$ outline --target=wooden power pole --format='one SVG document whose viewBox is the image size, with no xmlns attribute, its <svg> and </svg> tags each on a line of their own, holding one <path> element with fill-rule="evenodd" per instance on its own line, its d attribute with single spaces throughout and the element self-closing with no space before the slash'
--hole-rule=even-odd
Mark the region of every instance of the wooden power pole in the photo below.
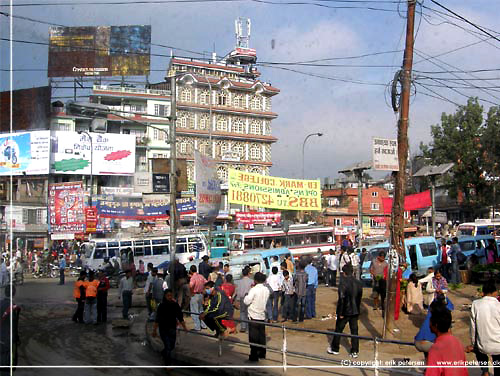
<svg viewBox="0 0 500 376">
<path fill-rule="evenodd" d="M 403 68 L 400 76 L 402 88 L 401 92 L 398 127 L 398 151 L 399 171 L 394 172 L 394 179 L 395 183 L 391 222 L 391 245 L 401 257 L 403 261 L 406 259 L 404 243 L 404 200 L 406 188 L 407 175 L 406 171 L 408 155 L 408 140 L 409 110 L 411 79 L 413 56 L 414 34 L 414 27 L 416 0 L 408 0 L 407 20 L 406 41 L 403 62 Z M 390 271 L 387 286 L 387 293 L 384 328 L 384 337 L 394 329 L 394 317 L 396 297 L 397 275 L 393 270 L 391 273 L 391 262 L 389 266 Z"/>
</svg>

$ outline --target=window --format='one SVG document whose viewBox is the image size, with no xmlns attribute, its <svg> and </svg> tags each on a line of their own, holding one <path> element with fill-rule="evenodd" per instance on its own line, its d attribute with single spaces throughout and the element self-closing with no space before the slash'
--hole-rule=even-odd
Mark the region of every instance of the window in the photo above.
<svg viewBox="0 0 500 376">
<path fill-rule="evenodd" d="M 379 210 L 379 203 L 371 203 L 371 210 Z"/>
<path fill-rule="evenodd" d="M 207 90 L 203 90 L 199 95 L 199 100 L 200 104 L 207 105 L 211 104 L 210 103 L 210 92 Z"/>
<path fill-rule="evenodd" d="M 253 160 L 260 160 L 261 158 L 262 153 L 261 148 L 257 145 L 253 145 L 250 149 L 250 159 Z"/>
<path fill-rule="evenodd" d="M 167 117 L 168 115 L 168 108 L 166 105 L 158 104 L 154 104 L 154 114 L 157 116 Z"/>
<path fill-rule="evenodd" d="M 235 133 L 245 133 L 246 129 L 245 123 L 242 118 L 238 117 L 234 117 L 232 123 L 232 131 Z"/>
<path fill-rule="evenodd" d="M 226 106 L 228 103 L 228 96 L 226 92 L 225 91 L 221 91 L 217 96 L 217 105 L 222 106 Z"/>
<path fill-rule="evenodd" d="M 237 153 L 238 157 L 243 158 L 245 155 L 245 149 L 243 144 L 241 143 L 236 143 L 232 146 L 232 150 L 236 155 Z"/>
<path fill-rule="evenodd" d="M 437 248 L 435 243 L 423 243 L 421 244 L 420 245 L 421 253 L 423 257 L 432 256 L 438 255 L 437 254 Z"/>
<path fill-rule="evenodd" d="M 210 128 L 210 118 L 208 114 L 201 114 L 199 118 L 198 127 L 201 130 L 205 130 Z"/>
<path fill-rule="evenodd" d="M 217 119 L 216 130 L 218 131 L 227 132 L 228 130 L 228 122 L 226 117 L 224 116 L 218 116 Z"/>
<path fill-rule="evenodd" d="M 188 154 L 188 155 L 192 154 L 193 150 L 193 144 L 187 140 L 184 140 L 179 143 L 179 153 L 182 154 Z"/>
<path fill-rule="evenodd" d="M 183 88 L 181 92 L 181 99 L 180 97 L 181 102 L 191 102 L 192 100 L 192 93 L 191 89 L 187 88 Z"/>
<path fill-rule="evenodd" d="M 245 106 L 245 100 L 243 96 L 244 95 L 237 94 L 239 95 L 235 95 L 233 101 L 233 106 L 239 108 L 244 108 Z"/>
<path fill-rule="evenodd" d="M 162 141 L 166 139 L 166 132 L 158 129 L 153 129 L 153 139 L 156 140 Z"/>
<path fill-rule="evenodd" d="M 217 175 L 220 180 L 224 182 L 226 182 L 228 178 L 228 172 L 227 168 L 223 166 L 219 166 L 217 169 Z"/>
<path fill-rule="evenodd" d="M 60 131 L 71 131 L 71 124 L 58 122 L 53 125 L 53 130 Z"/>
<path fill-rule="evenodd" d="M 146 106 L 138 104 L 131 104 L 130 107 L 130 111 L 136 113 L 146 113 Z"/>
<path fill-rule="evenodd" d="M 341 218 L 334 218 L 333 223 L 333 225 L 338 227 L 342 225 L 342 223 Z"/>
<path fill-rule="evenodd" d="M 176 126 L 182 128 L 187 128 L 188 119 L 187 118 L 187 114 L 185 113 L 181 113 L 178 118 Z"/>
<path fill-rule="evenodd" d="M 253 134 L 259 135 L 262 134 L 262 122 L 259 120 L 252 120 L 251 122 L 250 129 L 250 133 Z"/>
<path fill-rule="evenodd" d="M 374 197 L 378 197 L 378 192 L 374 191 L 375 192 L 371 192 L 371 196 Z"/>
<path fill-rule="evenodd" d="M 257 96 L 253 96 L 251 100 L 250 106 L 252 110 L 261 110 L 262 108 L 262 101 L 261 97 L 256 95 Z"/>
</svg>

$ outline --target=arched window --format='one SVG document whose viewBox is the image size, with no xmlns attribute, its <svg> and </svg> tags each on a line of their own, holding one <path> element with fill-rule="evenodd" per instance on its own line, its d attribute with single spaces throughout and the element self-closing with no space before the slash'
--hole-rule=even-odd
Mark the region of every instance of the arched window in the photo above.
<svg viewBox="0 0 500 376">
<path fill-rule="evenodd" d="M 199 103 L 205 105 L 209 105 L 210 103 L 210 93 L 208 90 L 204 90 L 200 92 L 199 97 Z"/>
<path fill-rule="evenodd" d="M 187 128 L 188 118 L 188 113 L 184 112 L 180 112 L 178 115 L 176 123 L 176 126 L 182 128 Z"/>
<path fill-rule="evenodd" d="M 250 147 L 249 155 L 250 153 L 250 159 L 253 160 L 261 160 L 262 158 L 262 151 L 260 145 L 254 144 Z"/>
<path fill-rule="evenodd" d="M 209 141 L 202 141 L 198 142 L 198 149 L 200 152 L 201 153 L 205 155 L 209 155 Z"/>
<path fill-rule="evenodd" d="M 254 120 L 251 121 L 250 128 L 250 133 L 252 134 L 261 135 L 262 133 L 262 122 L 263 121 L 254 119 Z"/>
<path fill-rule="evenodd" d="M 235 142 L 232 146 L 231 150 L 241 158 L 244 158 L 245 156 L 245 148 L 243 143 L 239 142 Z"/>
<path fill-rule="evenodd" d="M 255 173 L 260 174 L 261 172 L 260 168 L 255 166 L 251 167 L 249 169 L 250 174 L 251 173 Z"/>
<path fill-rule="evenodd" d="M 223 90 L 224 91 L 219 92 L 217 96 L 217 105 L 222 106 L 227 106 L 228 104 L 228 94 L 227 92 Z"/>
<path fill-rule="evenodd" d="M 216 127 L 217 131 L 227 132 L 228 130 L 228 121 L 226 117 L 224 116 L 218 116 L 217 118 L 217 122 Z"/>
<path fill-rule="evenodd" d="M 229 150 L 229 145 L 227 141 L 224 141 L 220 140 L 216 142 L 215 149 L 215 157 L 219 159 L 221 159 L 224 154 Z"/>
<path fill-rule="evenodd" d="M 245 99 L 243 95 L 239 94 L 238 94 L 234 96 L 233 101 L 233 106 L 239 108 L 244 108 L 245 106 Z"/>
<path fill-rule="evenodd" d="M 246 128 L 244 120 L 240 117 L 234 117 L 232 123 L 232 131 L 235 133 L 245 133 L 245 128 Z"/>
<path fill-rule="evenodd" d="M 256 95 L 251 98 L 250 106 L 252 110 L 262 110 L 262 99 L 260 96 Z"/>
<path fill-rule="evenodd" d="M 181 92 L 181 96 L 180 101 L 183 102 L 188 102 L 188 103 L 192 101 L 192 90 L 189 88 L 183 88 Z"/>
<path fill-rule="evenodd" d="M 210 127 L 210 119 L 209 114 L 201 114 L 200 116 L 199 114 L 198 129 L 203 130 L 208 130 Z"/>
<path fill-rule="evenodd" d="M 186 115 L 186 127 L 189 129 L 194 129 L 195 127 L 195 117 L 194 113 L 188 112 Z"/>
<path fill-rule="evenodd" d="M 217 173 L 218 177 L 221 181 L 226 182 L 228 179 L 228 171 L 226 167 L 224 166 L 221 166 L 217 167 Z"/>
</svg>

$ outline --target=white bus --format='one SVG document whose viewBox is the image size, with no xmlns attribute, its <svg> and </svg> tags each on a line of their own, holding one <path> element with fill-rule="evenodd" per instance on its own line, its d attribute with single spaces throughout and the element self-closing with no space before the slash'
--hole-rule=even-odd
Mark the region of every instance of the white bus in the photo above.
<svg viewBox="0 0 500 376">
<path fill-rule="evenodd" d="M 109 239 L 94 239 L 88 242 L 83 243 L 82 248 L 86 258 L 85 265 L 90 268 L 96 270 L 103 262 L 105 258 L 120 257 L 120 253 L 121 249 L 132 248 L 134 256 L 134 262 L 138 268 L 139 260 L 142 260 L 146 265 L 151 262 L 155 267 L 166 261 L 170 261 L 169 238 L 168 234 L 163 236 L 145 236 L 133 238 Z M 178 234 L 176 244 L 176 256 L 183 265 L 193 259 L 200 258 L 208 254 L 208 250 L 207 241 L 204 235 L 200 233 L 192 233 L 188 234 Z"/>
<path fill-rule="evenodd" d="M 466 223 L 459 224 L 457 231 L 457 236 L 467 236 L 490 235 L 495 235 L 500 233 L 500 221 L 496 220 L 494 221 L 487 219 L 478 219 L 474 222 Z"/>
<path fill-rule="evenodd" d="M 325 227 L 301 225 L 291 225 L 287 235 L 282 229 L 258 232 L 256 231 L 235 232 L 231 233 L 229 246 L 230 254 L 242 254 L 254 250 L 269 249 L 273 248 L 286 247 L 290 250 L 292 256 L 297 257 L 303 255 L 317 253 L 319 248 L 323 254 L 327 252 L 335 246 L 334 240 L 333 227 Z"/>
</svg>

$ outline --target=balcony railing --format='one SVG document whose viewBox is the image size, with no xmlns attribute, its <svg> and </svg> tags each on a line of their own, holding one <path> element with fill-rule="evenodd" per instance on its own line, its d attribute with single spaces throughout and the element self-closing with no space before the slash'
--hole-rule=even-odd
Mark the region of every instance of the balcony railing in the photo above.
<svg viewBox="0 0 500 376">
<path fill-rule="evenodd" d="M 93 85 L 93 90 L 105 91 L 109 91 L 119 93 L 142 94 L 155 95 L 162 96 L 166 96 L 170 95 L 170 91 L 164 90 L 148 89 L 142 88 L 124 87 L 120 86 L 100 85 Z"/>
</svg>

